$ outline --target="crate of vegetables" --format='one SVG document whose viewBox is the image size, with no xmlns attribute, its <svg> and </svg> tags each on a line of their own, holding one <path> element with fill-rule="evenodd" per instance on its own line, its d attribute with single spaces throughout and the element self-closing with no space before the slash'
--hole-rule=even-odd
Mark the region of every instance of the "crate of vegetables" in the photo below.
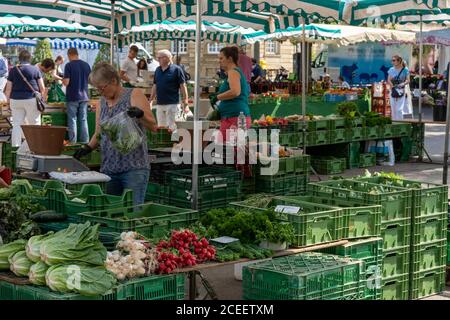
<svg viewBox="0 0 450 320">
<path fill-rule="evenodd" d="M 412 207 L 412 197 L 411 190 L 392 186 L 386 186 L 364 181 L 346 180 L 336 180 L 334 181 L 325 181 L 309 184 L 309 188 L 313 195 L 325 198 L 330 198 L 347 201 L 356 205 L 382 205 L 382 222 L 407 219 L 411 219 Z"/>
<path fill-rule="evenodd" d="M 79 213 L 79 219 L 83 222 L 90 221 L 93 223 L 99 223 L 101 231 L 112 232 L 136 231 L 146 237 L 153 238 L 164 235 L 171 230 L 186 227 L 198 220 L 199 216 L 198 212 L 188 209 L 153 203 L 142 204 L 144 205 L 116 208 L 110 208 L 98 211 Z"/>
<path fill-rule="evenodd" d="M 337 130 L 329 131 L 330 139 L 330 144 L 334 144 L 343 143 L 348 141 L 348 137 L 347 130 L 345 129 L 335 129 Z"/>
<path fill-rule="evenodd" d="M 376 154 L 374 153 L 361 153 L 359 159 L 359 167 L 362 168 L 371 167 L 376 165 Z"/>
<path fill-rule="evenodd" d="M 16 300 L 106 300 L 110 301 L 123 300 L 183 300 L 185 294 L 184 290 L 185 282 L 185 278 L 184 274 L 172 274 L 170 275 L 156 275 L 133 279 L 121 282 L 108 292 L 100 296 L 86 296 L 75 293 L 62 293 L 51 291 L 49 288 L 41 286 L 16 286 Z"/>
<path fill-rule="evenodd" d="M 260 212 L 267 210 L 274 210 L 278 212 L 285 213 L 285 219 L 292 224 L 294 231 L 294 239 L 291 245 L 298 246 L 305 246 L 339 240 L 343 238 L 343 225 L 344 213 L 340 208 L 309 202 L 282 197 L 271 197 L 267 195 L 258 195 L 245 201 L 232 203 L 233 206 L 242 209 Z"/>
<path fill-rule="evenodd" d="M 348 128 L 346 132 L 347 132 L 347 140 L 350 142 L 355 141 L 359 141 L 364 140 L 365 134 L 365 128 L 363 127 L 351 127 L 353 128 Z"/>
</svg>

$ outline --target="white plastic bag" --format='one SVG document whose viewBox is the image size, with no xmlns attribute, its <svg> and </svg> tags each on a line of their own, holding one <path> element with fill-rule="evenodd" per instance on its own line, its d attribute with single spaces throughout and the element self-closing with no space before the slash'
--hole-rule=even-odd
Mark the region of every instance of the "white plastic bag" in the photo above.
<svg viewBox="0 0 450 320">
<path fill-rule="evenodd" d="M 59 172 L 50 172 L 49 174 L 51 178 L 61 181 L 68 184 L 79 184 L 83 183 L 84 184 L 102 182 L 108 182 L 112 179 L 110 177 L 104 174 L 98 172 L 92 171 L 85 171 L 83 172 L 71 172 L 67 173 Z"/>
<path fill-rule="evenodd" d="M 106 134 L 109 138 L 111 142 L 113 147 L 119 152 L 124 155 L 128 154 L 133 151 L 141 145 L 144 141 L 144 135 L 142 131 L 137 124 L 135 120 L 128 116 L 127 112 L 123 111 L 102 123 L 101 126 L 102 133 Z"/>
<path fill-rule="evenodd" d="M 383 165 L 394 166 L 395 164 L 395 155 L 394 151 L 393 142 L 392 140 L 383 140 L 385 141 L 379 140 L 381 141 L 367 141 L 365 151 L 369 153 L 374 153 L 386 155 L 389 159 L 388 162 L 384 162 Z"/>
</svg>

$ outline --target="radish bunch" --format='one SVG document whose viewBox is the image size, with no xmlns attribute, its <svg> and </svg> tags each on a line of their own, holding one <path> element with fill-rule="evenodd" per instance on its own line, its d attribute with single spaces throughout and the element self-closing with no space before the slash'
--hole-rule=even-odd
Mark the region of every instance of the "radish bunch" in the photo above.
<svg viewBox="0 0 450 320">
<path fill-rule="evenodd" d="M 159 267 L 155 272 L 165 274 L 171 273 L 174 269 L 189 266 L 193 266 L 199 263 L 205 262 L 214 259 L 216 251 L 205 238 L 199 239 L 197 235 L 189 230 L 182 231 L 173 231 L 169 241 L 161 240 L 157 246 Z"/>
</svg>

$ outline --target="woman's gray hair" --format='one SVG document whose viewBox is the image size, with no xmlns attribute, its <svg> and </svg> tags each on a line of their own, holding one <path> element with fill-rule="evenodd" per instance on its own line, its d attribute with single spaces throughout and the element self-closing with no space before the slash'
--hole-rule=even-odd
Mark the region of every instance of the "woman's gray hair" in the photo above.
<svg viewBox="0 0 450 320">
<path fill-rule="evenodd" d="M 111 83 L 111 80 L 115 79 L 117 83 L 120 83 L 120 77 L 118 72 L 111 64 L 104 62 L 100 62 L 95 65 L 92 71 L 89 76 L 89 83 L 92 85 L 96 85 L 100 84 Z"/>
</svg>

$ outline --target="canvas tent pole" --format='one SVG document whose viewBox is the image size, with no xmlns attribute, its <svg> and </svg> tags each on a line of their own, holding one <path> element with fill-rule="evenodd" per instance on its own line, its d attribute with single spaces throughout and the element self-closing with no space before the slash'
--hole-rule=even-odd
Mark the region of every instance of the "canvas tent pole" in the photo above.
<svg viewBox="0 0 450 320">
<path fill-rule="evenodd" d="M 110 37 L 110 62 L 114 67 L 114 42 L 115 22 L 115 0 L 111 0 L 111 18 Z"/>
<path fill-rule="evenodd" d="M 448 166 L 449 150 L 448 152 L 449 146 L 449 140 L 450 118 L 450 98 L 447 93 L 447 107 L 445 137 L 444 149 L 443 170 L 443 184 L 447 185 L 448 175 Z M 446 92 L 450 93 L 450 77 L 448 74 L 447 79 L 448 91 Z M 450 71 L 450 68 L 448 68 L 447 71 Z"/>
<path fill-rule="evenodd" d="M 306 118 L 305 120 L 306 114 L 306 53 L 305 55 L 306 47 L 306 39 L 305 22 L 305 18 L 302 18 L 302 47 L 301 51 L 302 77 L 301 82 L 302 80 L 302 110 L 303 132 L 303 154 L 306 154 Z"/>
<path fill-rule="evenodd" d="M 422 121 L 422 93 L 423 85 L 422 78 L 423 72 L 422 68 L 423 62 L 423 18 L 421 14 L 420 17 L 420 30 L 419 35 L 420 33 L 419 39 L 420 37 L 419 44 L 419 89 L 420 93 L 419 98 L 419 123 L 423 122 Z"/>
<path fill-rule="evenodd" d="M 200 138 L 201 129 L 199 119 L 200 90 L 200 70 L 201 48 L 202 12 L 202 4 L 203 0 L 196 0 L 196 25 L 195 48 L 195 74 L 194 97 L 194 119 L 193 142 L 193 152 L 192 157 L 193 161 L 192 170 L 192 208 L 197 211 L 198 205 L 198 161 L 202 160 L 200 146 L 201 148 Z"/>
</svg>

